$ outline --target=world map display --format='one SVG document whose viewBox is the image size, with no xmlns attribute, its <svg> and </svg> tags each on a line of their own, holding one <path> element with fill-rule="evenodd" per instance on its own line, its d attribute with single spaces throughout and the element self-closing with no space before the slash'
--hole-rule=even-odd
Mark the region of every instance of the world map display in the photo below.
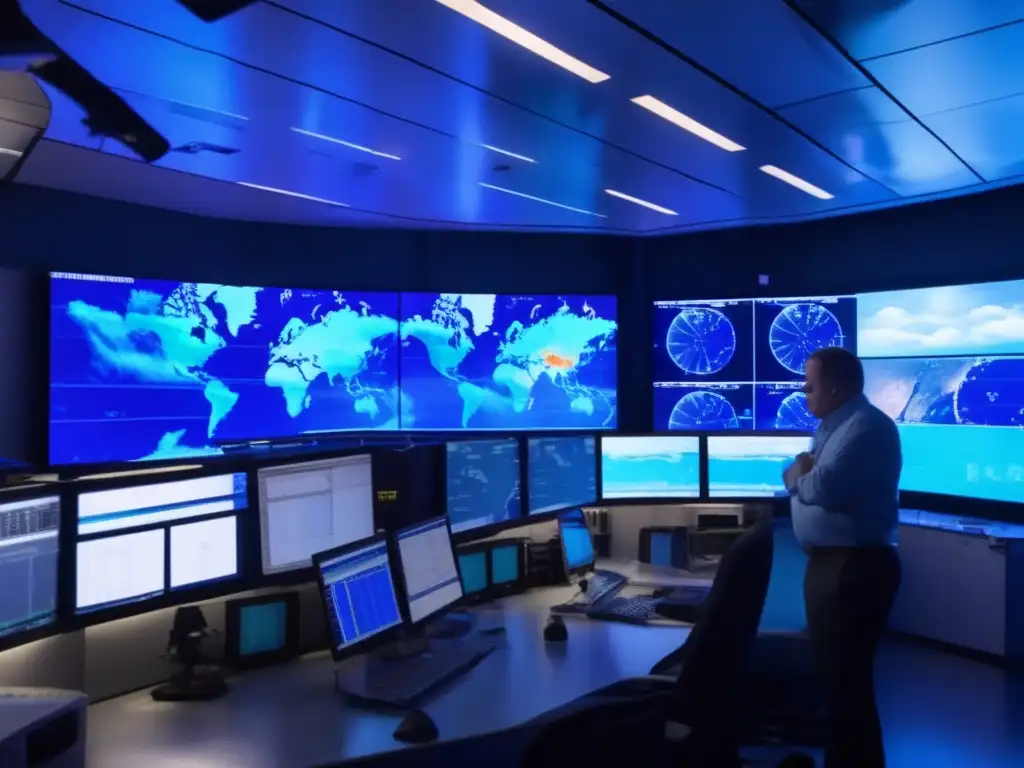
<svg viewBox="0 0 1024 768">
<path fill-rule="evenodd" d="M 219 452 L 214 441 L 340 431 L 398 429 L 398 294 L 300 290 L 63 274 L 54 274 L 51 283 L 50 463 L 97 462 L 174 459 Z"/>
<path fill-rule="evenodd" d="M 615 429 L 617 418 L 617 317 L 614 297 L 552 296 L 520 296 L 485 294 L 440 294 L 402 293 L 401 348 L 401 421 L 403 429 L 436 430 L 480 429 L 485 430 L 530 429 Z"/>
</svg>

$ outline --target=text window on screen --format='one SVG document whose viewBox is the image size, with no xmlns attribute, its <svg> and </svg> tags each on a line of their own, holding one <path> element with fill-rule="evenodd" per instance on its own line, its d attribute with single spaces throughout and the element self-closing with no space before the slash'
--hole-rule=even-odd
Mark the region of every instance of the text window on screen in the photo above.
<svg viewBox="0 0 1024 768">
<path fill-rule="evenodd" d="M 415 622 L 437 611 L 462 597 L 462 590 L 456 567 L 447 525 L 426 526 L 414 533 L 402 535 L 399 540 L 400 558 L 408 594 L 410 619 Z"/>
<path fill-rule="evenodd" d="M 56 607 L 58 556 L 58 533 L 60 518 L 60 506 L 58 497 L 46 497 L 0 504 L 0 624 L 0 636 L 52 620 Z"/>
<path fill-rule="evenodd" d="M 115 604 L 162 593 L 165 585 L 164 578 L 165 556 L 164 550 L 165 530 L 160 529 L 80 542 L 77 547 L 76 607 L 79 611 Z"/>
<path fill-rule="evenodd" d="M 172 589 L 236 575 L 238 571 L 237 519 L 234 515 L 200 522 L 170 527 L 170 585 Z"/>
</svg>

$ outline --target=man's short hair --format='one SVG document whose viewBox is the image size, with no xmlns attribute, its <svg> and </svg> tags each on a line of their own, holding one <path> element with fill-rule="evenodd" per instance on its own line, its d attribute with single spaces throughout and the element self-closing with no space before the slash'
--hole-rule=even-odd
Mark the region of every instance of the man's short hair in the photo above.
<svg viewBox="0 0 1024 768">
<path fill-rule="evenodd" d="M 861 393 L 864 388 L 864 372 L 862 364 L 858 357 L 847 349 L 840 347 L 824 347 L 813 352 L 810 358 L 817 360 L 820 367 L 822 379 L 852 392 Z"/>
</svg>

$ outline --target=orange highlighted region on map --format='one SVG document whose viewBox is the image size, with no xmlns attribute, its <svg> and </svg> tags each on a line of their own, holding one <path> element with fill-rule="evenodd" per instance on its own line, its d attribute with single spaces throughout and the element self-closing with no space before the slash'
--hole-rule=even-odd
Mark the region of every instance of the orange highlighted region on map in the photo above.
<svg viewBox="0 0 1024 768">
<path fill-rule="evenodd" d="M 567 370 L 575 366 L 575 362 L 573 359 L 551 352 L 545 352 L 543 355 L 543 359 L 546 364 L 551 367 L 563 370 Z"/>
</svg>

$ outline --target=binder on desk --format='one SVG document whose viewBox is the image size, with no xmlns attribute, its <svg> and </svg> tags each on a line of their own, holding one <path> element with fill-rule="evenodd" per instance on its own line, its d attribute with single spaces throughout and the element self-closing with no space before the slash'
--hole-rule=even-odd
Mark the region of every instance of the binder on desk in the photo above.
<svg viewBox="0 0 1024 768">
<path fill-rule="evenodd" d="M 638 555 L 638 561 L 648 564 L 685 570 L 689 570 L 690 564 L 689 539 L 687 529 L 681 526 L 674 527 L 647 527 L 641 528 L 639 536 Z"/>
</svg>

